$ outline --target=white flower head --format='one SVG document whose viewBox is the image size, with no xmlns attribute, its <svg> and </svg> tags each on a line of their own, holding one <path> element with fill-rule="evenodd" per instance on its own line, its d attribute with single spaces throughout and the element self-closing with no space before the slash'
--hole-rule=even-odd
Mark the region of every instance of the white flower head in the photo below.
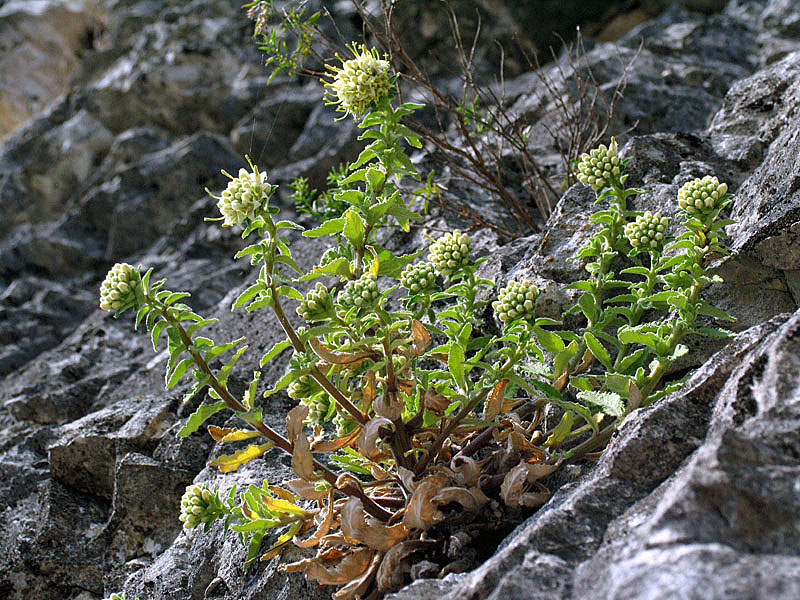
<svg viewBox="0 0 800 600">
<path fill-rule="evenodd" d="M 327 66 L 332 72 L 333 80 L 323 82 L 330 97 L 327 103 L 339 105 L 338 111 L 351 114 L 357 117 L 366 112 L 368 108 L 390 94 L 393 84 L 389 72 L 389 62 L 381 57 L 376 48 L 369 49 L 364 45 L 358 46 L 354 43 L 350 48 L 354 58 L 347 60 L 342 60 L 342 67 Z"/>
</svg>

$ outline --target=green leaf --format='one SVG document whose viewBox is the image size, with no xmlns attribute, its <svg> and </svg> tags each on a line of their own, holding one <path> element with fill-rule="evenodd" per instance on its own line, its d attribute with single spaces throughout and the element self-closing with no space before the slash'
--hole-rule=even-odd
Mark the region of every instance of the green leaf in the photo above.
<svg viewBox="0 0 800 600">
<path fill-rule="evenodd" d="M 146 304 L 140 307 L 137 312 L 135 322 L 135 330 L 136 330 L 144 317 L 152 308 L 151 306 Z"/>
<path fill-rule="evenodd" d="M 157 345 L 159 337 L 165 326 L 167 326 L 168 322 L 164 320 L 156 322 L 151 331 L 151 338 L 153 350 L 157 352 Z"/>
<path fill-rule="evenodd" d="M 254 401 L 258 383 L 261 375 L 261 371 L 254 371 L 252 380 L 248 388 L 245 392 L 243 398 L 242 404 L 249 410 L 253 408 Z"/>
<path fill-rule="evenodd" d="M 621 329 L 618 333 L 618 337 L 623 343 L 628 344 L 637 343 L 645 345 L 655 350 L 656 350 L 660 342 L 662 341 L 659 335 L 653 332 L 648 332 L 631 329 Z"/>
<path fill-rule="evenodd" d="M 349 208 L 344 216 L 346 221 L 342 232 L 349 242 L 356 248 L 361 248 L 365 242 L 366 226 L 362 217 L 353 208 Z"/>
<path fill-rule="evenodd" d="M 599 431 L 597 422 L 588 408 L 580 404 L 574 402 L 563 400 L 552 400 L 552 402 L 566 411 L 570 411 L 580 416 L 592 429 L 596 434 Z"/>
<path fill-rule="evenodd" d="M 735 322 L 736 318 L 730 315 L 724 311 L 714 306 L 709 303 L 704 301 L 700 305 L 698 309 L 699 313 L 713 317 L 717 319 L 723 320 L 731 322 Z"/>
<path fill-rule="evenodd" d="M 598 407 L 604 413 L 610 416 L 617 417 L 623 415 L 625 411 L 624 402 L 619 394 L 612 392 L 590 391 L 579 391 L 576 396 L 583 402 Z"/>
<path fill-rule="evenodd" d="M 165 387 L 168 389 L 175 386 L 188 369 L 188 368 L 194 364 L 194 359 L 190 357 L 181 360 L 168 376 Z"/>
<path fill-rule="evenodd" d="M 586 331 L 584 334 L 584 340 L 587 346 L 596 359 L 600 361 L 609 371 L 612 367 L 610 354 L 591 332 Z"/>
<path fill-rule="evenodd" d="M 726 329 L 720 328 L 698 328 L 694 330 L 700 334 L 708 337 L 723 338 L 730 338 L 737 337 L 735 333 Z"/>
<path fill-rule="evenodd" d="M 189 418 L 178 434 L 181 437 L 186 437 L 195 432 L 200 428 L 207 419 L 228 406 L 223 400 L 214 404 L 201 405 Z"/>
<path fill-rule="evenodd" d="M 246 345 L 239 348 L 236 352 L 220 370 L 217 378 L 219 382 L 223 385 L 225 385 L 229 376 L 231 371 L 236 363 L 248 347 L 247 345 Z"/>
<path fill-rule="evenodd" d="M 268 397 L 276 393 L 289 385 L 293 381 L 296 375 L 293 371 L 287 371 L 281 378 L 278 382 L 275 383 L 273 387 L 267 390 L 263 393 L 263 397 Z"/>
<path fill-rule="evenodd" d="M 344 217 L 340 217 L 338 218 L 330 219 L 314 229 L 308 231 L 304 231 L 302 235 L 306 237 L 314 238 L 329 235 L 333 235 L 341 232 L 346 222 Z"/>
<path fill-rule="evenodd" d="M 283 351 L 288 348 L 292 345 L 290 340 L 286 339 L 278 342 L 273 345 L 262 357 L 259 364 L 262 368 L 270 361 Z"/>
<path fill-rule="evenodd" d="M 232 305 L 232 310 L 243 306 L 246 304 L 263 290 L 265 286 L 262 282 L 258 281 L 247 288 L 240 294 Z"/>
<path fill-rule="evenodd" d="M 300 301 L 304 299 L 302 295 L 299 291 L 294 288 L 290 286 L 282 285 L 277 288 L 278 294 L 284 296 Z"/>
<path fill-rule="evenodd" d="M 545 330 L 538 326 L 534 326 L 533 329 L 535 335 L 542 347 L 552 354 L 557 354 L 563 351 L 565 347 L 564 342 L 561 337 L 551 331 Z"/>
<path fill-rule="evenodd" d="M 345 276 L 351 273 L 350 262 L 347 258 L 340 257 L 321 267 L 317 266 L 309 273 L 300 277 L 297 281 L 309 281 L 324 275 L 333 276 Z"/>
<path fill-rule="evenodd" d="M 289 220 L 282 220 L 275 224 L 276 229 L 285 229 L 304 230 L 304 227 L 300 225 Z"/>
<path fill-rule="evenodd" d="M 230 349 L 233 348 L 243 342 L 246 338 L 243 336 L 233 341 L 216 346 L 207 352 L 204 357 L 207 363 L 214 359 L 216 357 Z"/>
<path fill-rule="evenodd" d="M 456 383 L 462 390 L 466 389 L 464 366 L 465 357 L 463 349 L 457 342 L 451 343 L 448 355 L 448 368 Z"/>
<path fill-rule="evenodd" d="M 650 272 L 647 268 L 640 266 L 635 266 L 624 269 L 619 272 L 622 274 L 634 274 L 641 275 L 645 277 L 649 277 Z"/>
<path fill-rule="evenodd" d="M 626 373 L 633 367 L 641 365 L 646 360 L 650 353 L 648 349 L 641 348 L 626 356 L 620 363 L 617 370 L 621 373 Z"/>
<path fill-rule="evenodd" d="M 573 421 L 573 412 L 568 411 L 563 414 L 562 418 L 544 444 L 545 447 L 548 447 L 560 444 L 569 434 L 571 432 Z"/>
</svg>

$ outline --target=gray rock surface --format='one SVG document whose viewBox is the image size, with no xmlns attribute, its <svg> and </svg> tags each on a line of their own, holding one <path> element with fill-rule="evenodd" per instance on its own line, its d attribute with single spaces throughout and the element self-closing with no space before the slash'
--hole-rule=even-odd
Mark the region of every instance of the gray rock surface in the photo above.
<svg viewBox="0 0 800 600">
<path fill-rule="evenodd" d="M 269 86 L 238 1 L 115 0 L 96 5 L 52 2 L 0 2 L 0 79 L 14 52 L 41 53 L 43 37 L 61 22 L 52 43 L 71 50 L 44 84 L 42 69 L 12 69 L 20 87 L 0 89 L 0 120 L 13 126 L 0 151 L 0 600 L 97 600 L 124 588 L 131 599 L 322 599 L 331 591 L 277 571 L 277 560 L 242 569 L 244 550 L 236 537 L 216 526 L 207 534 L 181 531 L 175 514 L 183 487 L 194 480 L 230 486 L 283 480 L 290 471 L 288 460 L 275 451 L 227 476 L 205 465 L 224 451 L 202 434 L 178 439 L 176 432 L 202 399 L 181 405 L 182 387 L 163 391 L 164 354 L 154 355 L 146 336 L 133 334 L 130 319 L 114 320 L 96 309 L 96 289 L 108 266 L 119 260 L 150 265 L 176 289 L 188 289 L 196 310 L 222 319 L 210 332 L 218 341 L 248 334 L 251 347 L 230 379 L 232 387 L 243 387 L 263 350 L 279 338 L 277 325 L 265 314 L 229 313 L 230 302 L 254 274 L 230 258 L 242 244 L 236 233 L 202 221 L 215 210 L 202 188 L 225 185 L 219 169 L 238 170 L 245 151 L 281 185 L 282 208 L 291 216 L 284 183 L 301 174 L 320 186 L 328 170 L 358 152 L 354 128 L 333 122 L 331 111 L 321 106 L 319 88 L 285 79 Z M 674 197 L 682 183 L 710 172 L 729 182 L 734 195 L 730 235 L 735 254 L 717 269 L 726 281 L 708 290 L 715 301 L 737 317 L 739 336 L 723 350 L 705 341 L 692 349 L 693 362 L 702 365 L 682 390 L 629 417 L 597 464 L 573 465 L 551 501 L 515 530 L 486 563 L 469 573 L 416 582 L 394 595 L 395 600 L 434 598 L 651 599 L 675 598 L 796 600 L 800 595 L 800 509 L 797 498 L 800 421 L 797 384 L 800 318 L 800 8 L 791 0 L 735 0 L 726 3 L 687 1 L 628 31 L 617 43 L 590 43 L 587 58 L 601 89 L 611 90 L 627 64 L 629 82 L 611 126 L 631 161 L 631 183 L 648 190 L 633 200 L 633 208 L 675 214 Z M 561 286 L 582 276 L 582 263 L 570 259 L 585 238 L 594 195 L 581 185 L 566 189 L 541 233 L 507 242 L 491 232 L 474 232 L 476 251 L 490 257 L 482 271 L 499 285 L 511 278 L 531 278 L 544 290 L 538 309 L 556 317 L 571 300 Z M 508 82 L 510 110 L 532 125 L 531 149 L 554 174 L 558 159 L 556 142 L 546 134 L 560 118 L 528 72 Z M 481 3 L 488 31 L 502 31 L 509 18 L 522 22 L 544 15 L 519 3 Z M 3 101 L 44 85 L 47 97 L 6 121 Z M 483 194 L 455 180 L 449 189 L 480 210 L 493 211 Z M 270 424 L 280 428 L 289 400 L 276 395 L 264 406 Z M 319 244 L 299 239 L 295 253 L 307 267 L 322 253 Z M 385 239 L 391 248 L 414 248 L 425 242 L 420 232 Z M 20 47 L 5 47 L 6 30 L 17 36 L 31 26 L 40 33 Z M 443 40 L 422 31 L 418 51 L 430 53 Z M 621 3 L 589 3 L 610 9 L 600 20 L 625 14 Z M 449 214 L 433 214 L 436 226 L 465 225 Z M 262 374 L 265 381 L 275 381 L 285 366 L 280 360 Z M 569 80 L 556 83 L 567 97 Z"/>
</svg>

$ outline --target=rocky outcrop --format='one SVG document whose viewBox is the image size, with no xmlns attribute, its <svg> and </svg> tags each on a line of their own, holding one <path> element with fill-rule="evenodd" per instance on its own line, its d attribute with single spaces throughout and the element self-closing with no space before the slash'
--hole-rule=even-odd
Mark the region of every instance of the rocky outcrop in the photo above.
<svg viewBox="0 0 800 600">
<path fill-rule="evenodd" d="M 108 267 L 119 259 L 150 265 L 176 289 L 188 289 L 196 310 L 221 317 L 211 336 L 219 340 L 249 335 L 251 347 L 230 380 L 231 387 L 244 386 L 258 356 L 278 338 L 276 325 L 264 313 L 229 313 L 230 302 L 254 274 L 230 258 L 242 244 L 236 233 L 202 221 L 215 209 L 202 187 L 220 188 L 225 180 L 218 170 L 237 171 L 245 151 L 280 184 L 299 174 L 320 185 L 329 169 L 358 152 L 354 128 L 335 123 L 317 88 L 286 79 L 268 85 L 238 1 L 115 0 L 96 13 L 83 4 L 25 3 L 31 21 L 78 5 L 86 20 L 64 18 L 61 34 L 74 41 L 72 22 L 103 27 L 78 66 L 59 67 L 64 78 L 0 146 L 0 543 L 0 599 L 98 599 L 123 588 L 139 599 L 325 598 L 330 592 L 278 571 L 276 560 L 243 569 L 244 548 L 217 524 L 208 534 L 181 531 L 175 514 L 184 485 L 195 480 L 217 483 L 223 489 L 287 477 L 289 462 L 275 451 L 225 476 L 205 465 L 222 450 L 201 434 L 179 439 L 175 431 L 202 399 L 181 404 L 183 389 L 163 390 L 164 354 L 154 355 L 147 337 L 132 333 L 130 319 L 115 320 L 96 310 L 96 287 Z M 698 597 L 796 599 L 798 592 L 800 509 L 795 498 L 800 441 L 797 391 L 800 284 L 800 112 L 800 10 L 792 0 L 729 2 L 723 11 L 705 0 L 667 9 L 613 43 L 589 43 L 587 59 L 601 89 L 611 89 L 627 65 L 629 82 L 611 125 L 631 161 L 631 183 L 645 188 L 632 207 L 674 215 L 676 190 L 687 180 L 713 172 L 731 184 L 734 256 L 715 268 L 726 281 L 709 290 L 715 301 L 738 318 L 736 339 L 724 348 L 704 342 L 693 346 L 691 366 L 700 367 L 683 389 L 630 416 L 598 462 L 570 466 L 552 500 L 509 535 L 491 558 L 472 572 L 413 583 L 394 598 L 627 599 Z M 542 290 L 541 308 L 555 318 L 571 300 L 562 285 L 581 277 L 582 264 L 569 259 L 584 239 L 594 196 L 575 185 L 565 192 L 539 234 L 507 242 L 488 231 L 474 233 L 474 247 L 489 258 L 482 271 L 500 284 L 513 277 L 534 279 Z M 558 115 L 530 73 L 508 82 L 510 110 L 532 125 L 531 148 L 546 169 L 558 163 L 556 147 L 546 128 L 558 127 Z M 487 27 L 498 27 L 522 3 L 486 3 Z M 296 255 L 308 267 L 322 254 L 319 245 L 298 239 Z M 290 401 L 275 395 L 264 410 L 279 428 Z M 423 236 L 415 232 L 385 240 L 393 249 L 420 246 Z M 449 188 L 489 211 L 482 193 L 454 181 Z M 462 226 L 451 214 L 433 212 L 432 222 Z M 22 10 L 18 1 L 0 5 L 0 18 Z M 566 96 L 570 81 L 557 81 L 557 67 L 545 67 Z M 274 381 L 285 366 L 278 361 L 262 379 Z"/>
</svg>

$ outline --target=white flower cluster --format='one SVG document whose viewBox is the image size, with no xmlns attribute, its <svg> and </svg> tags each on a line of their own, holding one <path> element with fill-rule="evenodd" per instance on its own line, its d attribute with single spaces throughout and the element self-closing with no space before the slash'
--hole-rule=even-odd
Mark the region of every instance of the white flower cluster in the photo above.
<svg viewBox="0 0 800 600">
<path fill-rule="evenodd" d="M 304 400 L 309 398 L 313 395 L 317 393 L 322 389 L 318 382 L 309 374 L 303 374 L 289 384 L 287 390 L 287 394 L 292 398 L 298 400 Z"/>
<path fill-rule="evenodd" d="M 268 199 L 273 188 L 267 181 L 266 173 L 260 172 L 256 169 L 251 172 L 241 168 L 237 177 L 231 179 L 226 188 L 218 198 L 217 206 L 224 219 L 224 225 L 229 226 L 236 225 L 242 227 L 246 226 L 249 221 L 255 218 Z"/>
<path fill-rule="evenodd" d="M 640 249 L 648 249 L 660 251 L 663 247 L 665 230 L 669 223 L 669 218 L 663 217 L 658 212 L 654 214 L 648 211 L 632 222 L 628 223 L 625 228 L 625 235 L 633 248 Z"/>
<path fill-rule="evenodd" d="M 431 290 L 435 285 L 435 273 L 433 264 L 429 262 L 422 262 L 409 265 L 401 272 L 400 281 L 401 285 L 405 288 L 412 294 L 416 294 Z"/>
<path fill-rule="evenodd" d="M 531 281 L 520 282 L 512 281 L 498 294 L 498 298 L 494 301 L 492 305 L 499 320 L 505 323 L 519 319 L 532 320 L 535 315 L 535 303 L 540 292 Z"/>
<path fill-rule="evenodd" d="M 580 157 L 577 167 L 577 176 L 580 182 L 591 187 L 597 192 L 613 185 L 619 185 L 623 166 L 618 154 L 618 145 L 613 137 L 608 147 L 601 145 Z"/>
<path fill-rule="evenodd" d="M 438 239 L 430 248 L 429 259 L 437 273 L 446 278 L 450 276 L 467 263 L 469 257 L 470 245 L 470 239 L 466 234 L 456 230 L 451 233 L 447 233 Z"/>
<path fill-rule="evenodd" d="M 366 112 L 369 107 L 390 93 L 392 84 L 389 72 L 389 64 L 387 60 L 383 60 L 376 49 L 368 49 L 363 45 L 359 46 L 353 45 L 352 50 L 354 58 L 343 62 L 341 67 L 327 67 L 333 71 L 333 80 L 325 82 L 325 86 L 329 88 L 335 99 L 332 103 L 338 103 L 344 112 L 357 116 Z"/>
<path fill-rule="evenodd" d="M 695 216 L 700 215 L 706 215 L 718 209 L 726 197 L 728 186 L 724 183 L 720 183 L 717 177 L 706 176 L 701 179 L 699 178 L 685 184 L 678 192 L 678 200 L 680 208 L 686 211 L 687 214 Z"/>
<path fill-rule="evenodd" d="M 362 308 L 371 306 L 378 300 L 380 293 L 378 288 L 376 275 L 372 273 L 366 273 L 358 279 L 348 282 L 337 297 L 338 304 L 342 306 L 345 310 L 349 310 L 354 307 Z"/>
<path fill-rule="evenodd" d="M 138 272 L 132 265 L 125 263 L 116 263 L 108 273 L 100 287 L 100 309 L 108 311 L 115 311 L 129 307 L 136 303 L 135 289 L 140 281 L 140 276 Z"/>
</svg>

